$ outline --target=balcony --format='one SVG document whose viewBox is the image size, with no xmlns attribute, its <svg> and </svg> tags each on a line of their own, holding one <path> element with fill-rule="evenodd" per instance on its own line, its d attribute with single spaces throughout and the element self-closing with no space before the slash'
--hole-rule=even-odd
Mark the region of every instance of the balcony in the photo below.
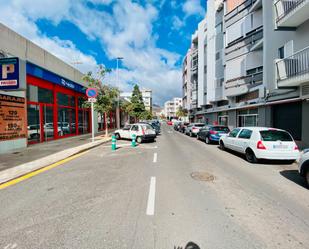
<svg viewBox="0 0 309 249">
<path fill-rule="evenodd" d="M 295 87 L 305 82 L 309 82 L 309 46 L 304 49 L 300 51 L 289 57 L 279 60 L 276 61 L 277 75 L 277 79 L 278 87 Z"/>
<path fill-rule="evenodd" d="M 278 27 L 297 27 L 307 20 L 309 19 L 309 0 L 279 0 L 274 3 L 275 4 L 276 16 L 276 22 Z"/>
<path fill-rule="evenodd" d="M 263 81 L 263 72 L 259 72 L 254 74 L 241 77 L 226 81 L 225 86 L 225 96 L 227 97 L 231 97 L 241 95 L 249 92 L 251 88 L 261 85 Z"/>
</svg>

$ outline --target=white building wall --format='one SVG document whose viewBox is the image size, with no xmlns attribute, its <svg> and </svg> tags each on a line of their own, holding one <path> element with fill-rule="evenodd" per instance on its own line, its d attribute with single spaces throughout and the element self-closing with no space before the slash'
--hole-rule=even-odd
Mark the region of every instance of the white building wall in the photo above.
<svg viewBox="0 0 309 249">
<path fill-rule="evenodd" d="M 204 91 L 206 82 L 206 78 L 204 72 L 205 51 L 206 31 L 206 25 L 207 27 L 206 20 L 206 16 L 198 25 L 198 62 L 199 60 L 198 67 L 198 90 L 197 95 L 198 103 L 198 107 L 201 107 L 206 104 L 204 101 Z"/>
</svg>

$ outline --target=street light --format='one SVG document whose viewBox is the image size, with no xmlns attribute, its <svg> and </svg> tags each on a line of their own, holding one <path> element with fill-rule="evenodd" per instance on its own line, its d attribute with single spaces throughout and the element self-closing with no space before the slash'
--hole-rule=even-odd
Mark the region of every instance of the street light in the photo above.
<svg viewBox="0 0 309 249">
<path fill-rule="evenodd" d="M 117 119 L 117 129 L 121 128 L 120 127 L 120 118 L 119 103 L 119 96 L 118 94 L 117 103 L 116 113 Z M 122 57 L 118 57 L 116 58 L 117 66 L 117 73 L 116 71 L 117 77 L 117 85 L 119 85 L 119 61 L 125 59 Z"/>
</svg>

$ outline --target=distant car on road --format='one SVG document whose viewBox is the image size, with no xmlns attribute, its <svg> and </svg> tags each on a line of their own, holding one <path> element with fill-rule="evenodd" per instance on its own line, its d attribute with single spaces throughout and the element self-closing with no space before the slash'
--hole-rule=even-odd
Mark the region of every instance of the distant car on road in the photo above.
<svg viewBox="0 0 309 249">
<path fill-rule="evenodd" d="M 195 135 L 199 132 L 200 128 L 204 127 L 206 125 L 203 123 L 192 123 L 188 125 L 185 130 L 185 134 L 191 136 L 189 137 L 197 136 Z"/>
<path fill-rule="evenodd" d="M 133 135 L 135 134 L 136 136 L 136 141 L 137 143 L 141 143 L 147 141 L 155 141 L 156 135 L 156 133 L 154 129 L 153 129 L 151 125 L 144 123 L 135 123 L 137 124 L 126 125 L 124 128 L 116 130 L 114 133 L 116 137 L 116 139 L 127 139 L 131 140 Z"/>
<path fill-rule="evenodd" d="M 300 158 L 299 165 L 299 172 L 302 177 L 304 177 L 308 188 L 309 188 L 309 149 L 305 149 L 302 154 Z"/>
<path fill-rule="evenodd" d="M 174 130 L 178 131 L 179 130 L 182 123 L 183 122 L 178 121 L 180 122 L 175 122 L 174 125 Z"/>
<path fill-rule="evenodd" d="M 173 122 L 171 121 L 167 121 L 167 125 L 172 126 L 173 124 Z"/>
<path fill-rule="evenodd" d="M 197 139 L 200 140 L 205 141 L 207 145 L 213 142 L 214 142 L 218 143 L 220 139 L 221 136 L 227 135 L 230 131 L 228 127 L 224 126 L 217 126 L 209 125 L 201 128 L 197 134 Z"/>
<path fill-rule="evenodd" d="M 143 122 L 139 122 L 142 123 L 149 124 L 155 131 L 157 136 L 158 135 L 161 133 L 161 128 L 159 124 L 157 122 L 153 121 L 145 121 Z"/>
<path fill-rule="evenodd" d="M 184 122 L 182 123 L 181 123 L 179 128 L 178 131 L 182 133 L 184 133 L 186 128 L 189 124 L 188 122 Z"/>
<path fill-rule="evenodd" d="M 259 159 L 280 160 L 287 160 L 293 162 L 299 158 L 299 151 L 297 146 L 291 135 L 286 131 L 278 129 L 273 128 L 257 127 L 243 127 L 234 129 L 227 135 L 221 137 L 219 143 L 222 150 L 227 148 L 245 155 L 247 161 L 251 163 L 257 163 Z"/>
</svg>

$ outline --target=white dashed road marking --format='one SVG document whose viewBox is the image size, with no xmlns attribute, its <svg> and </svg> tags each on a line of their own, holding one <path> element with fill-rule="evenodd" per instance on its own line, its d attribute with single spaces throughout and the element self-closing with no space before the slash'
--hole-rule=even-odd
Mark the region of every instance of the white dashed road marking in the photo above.
<svg viewBox="0 0 309 249">
<path fill-rule="evenodd" d="M 149 191 L 147 207 L 146 214 L 150 216 L 152 216 L 154 215 L 155 207 L 155 200 L 156 184 L 156 177 L 151 177 Z"/>
<path fill-rule="evenodd" d="M 157 161 L 157 153 L 154 153 L 153 162 L 154 163 L 158 162 Z"/>
</svg>

